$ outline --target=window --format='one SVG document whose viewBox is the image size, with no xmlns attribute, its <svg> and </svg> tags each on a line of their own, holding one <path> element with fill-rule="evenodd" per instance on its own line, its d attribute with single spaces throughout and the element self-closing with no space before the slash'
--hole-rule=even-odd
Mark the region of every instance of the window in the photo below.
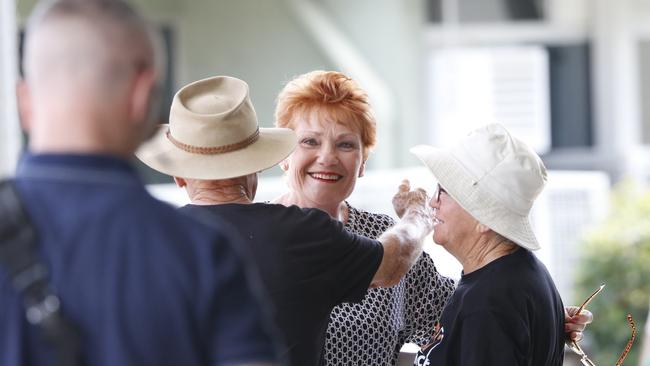
<svg viewBox="0 0 650 366">
<path fill-rule="evenodd" d="M 589 147 L 593 146 L 593 133 L 591 107 L 590 47 L 587 43 L 570 45 L 554 46 L 548 46 L 549 64 L 551 122 L 551 144 L 553 149 L 562 148 Z"/>
<path fill-rule="evenodd" d="M 428 104 L 434 127 L 431 138 L 435 145 L 445 145 L 446 141 L 455 141 L 469 131 L 487 123 L 497 122 L 502 124 L 514 134 L 527 141 L 539 152 L 545 152 L 550 149 L 549 94 L 549 80 L 548 51 L 543 46 L 507 46 L 503 47 L 475 47 L 440 49 L 432 51 L 430 62 L 430 91 Z"/>
<path fill-rule="evenodd" d="M 510 21 L 527 20 L 542 20 L 544 16 L 544 2 L 540 0 L 427 0 L 427 10 L 428 20 L 433 23 L 442 23 L 443 19 L 447 20 L 445 14 L 455 14 L 461 23 L 469 23 L 473 22 L 477 23 Z"/>
<path fill-rule="evenodd" d="M 430 123 L 430 142 L 443 146 L 447 140 L 454 140 L 475 127 L 490 122 L 501 122 L 516 135 L 527 141 L 541 154 L 564 148 L 591 148 L 594 144 L 591 99 L 590 45 L 585 42 L 551 45 L 521 45 L 482 47 L 435 48 L 431 50 L 429 61 L 428 103 Z M 648 141 L 650 142 L 650 107 L 646 106 L 646 120 Z M 644 63 L 650 65 L 650 42 L 648 43 Z M 650 66 L 646 77 L 650 80 Z M 650 98 L 650 86 L 646 92 Z"/>
</svg>

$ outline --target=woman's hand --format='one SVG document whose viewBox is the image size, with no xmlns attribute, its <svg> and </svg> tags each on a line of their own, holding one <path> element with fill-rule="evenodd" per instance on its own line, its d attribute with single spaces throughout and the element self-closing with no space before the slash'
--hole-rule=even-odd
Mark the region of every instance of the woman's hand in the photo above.
<svg viewBox="0 0 650 366">
<path fill-rule="evenodd" d="M 427 215 L 431 215 L 431 209 L 429 206 L 429 199 L 427 193 L 423 189 L 419 188 L 411 191 L 410 182 L 405 178 L 398 187 L 398 191 L 392 199 L 392 203 L 395 211 L 399 218 L 403 217 L 407 210 L 420 211 L 424 212 Z"/>
<path fill-rule="evenodd" d="M 575 315 L 579 308 L 578 306 L 566 306 L 565 309 L 565 326 L 564 328 L 567 341 L 574 341 L 579 342 L 583 337 L 583 332 L 587 325 L 592 322 L 593 318 L 593 314 L 587 309 L 583 309 L 579 315 Z"/>
<path fill-rule="evenodd" d="M 411 190 L 409 180 L 403 180 L 399 187 L 398 192 L 392 199 L 394 208 L 401 220 L 378 238 L 384 248 L 384 254 L 380 265 L 372 280 L 371 287 L 387 287 L 396 285 L 404 274 L 406 274 L 421 254 L 424 238 L 433 230 L 432 209 L 428 204 L 427 193 L 421 189 Z"/>
</svg>

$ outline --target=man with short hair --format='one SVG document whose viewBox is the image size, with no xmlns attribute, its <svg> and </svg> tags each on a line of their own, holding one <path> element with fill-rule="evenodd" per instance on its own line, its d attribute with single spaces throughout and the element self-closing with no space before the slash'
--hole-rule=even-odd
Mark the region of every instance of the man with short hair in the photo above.
<svg viewBox="0 0 650 366">
<path fill-rule="evenodd" d="M 136 148 L 153 130 L 156 92 L 161 70 L 157 62 L 154 38 L 141 18 L 122 0 L 62 0 L 39 3 L 27 26 L 24 63 L 26 76 L 17 89 L 23 125 L 29 134 L 29 148 L 19 164 L 13 184 L 37 235 L 35 242 L 38 254 L 48 271 L 49 286 L 60 299 L 62 312 L 79 334 L 81 363 L 91 365 L 267 365 L 275 361 L 275 354 L 252 278 L 246 274 L 244 265 L 230 234 L 220 228 L 218 219 L 206 225 L 179 213 L 149 195 L 128 161 Z M 42 322 L 31 326 L 26 318 L 25 296 L 16 287 L 16 276 L 0 264 L 0 365 L 53 365 L 58 348 L 44 342 Z M 47 310 L 53 303 L 48 300 L 41 308 Z"/>
</svg>

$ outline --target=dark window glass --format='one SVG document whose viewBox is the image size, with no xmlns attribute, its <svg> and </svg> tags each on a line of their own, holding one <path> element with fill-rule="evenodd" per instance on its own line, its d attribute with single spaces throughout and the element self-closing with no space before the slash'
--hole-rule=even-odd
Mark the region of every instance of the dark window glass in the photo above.
<svg viewBox="0 0 650 366">
<path fill-rule="evenodd" d="M 442 23 L 442 0 L 429 0 L 426 2 L 427 20 L 432 23 Z"/>
<path fill-rule="evenodd" d="M 589 147 L 593 145 L 593 136 L 590 92 L 591 88 L 590 71 L 590 48 L 588 44 L 584 44 L 553 46 L 548 47 L 549 56 L 550 100 L 551 114 L 552 148 L 575 147 Z"/>
<path fill-rule="evenodd" d="M 160 123 L 168 123 L 169 111 L 173 97 L 176 91 L 174 70 L 175 70 L 174 58 L 175 42 L 173 29 L 168 26 L 160 26 L 160 34 L 166 47 L 166 54 L 167 74 L 162 83 L 163 92 L 160 115 Z M 137 168 L 145 183 L 149 184 L 154 183 L 168 183 L 172 182 L 171 178 L 150 168 L 141 162 L 136 158 L 134 158 L 135 165 Z"/>
<path fill-rule="evenodd" d="M 458 8 L 459 18 L 460 22 L 493 22 L 506 21 L 529 20 L 536 20 L 543 19 L 543 0 L 456 0 Z M 444 0 L 427 0 L 427 10 L 428 20 L 433 23 L 439 23 L 442 21 L 443 5 Z"/>
</svg>

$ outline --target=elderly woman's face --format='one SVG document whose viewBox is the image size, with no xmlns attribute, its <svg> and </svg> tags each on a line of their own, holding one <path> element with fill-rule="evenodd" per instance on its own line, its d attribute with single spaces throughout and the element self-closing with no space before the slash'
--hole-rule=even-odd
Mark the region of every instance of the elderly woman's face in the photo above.
<svg viewBox="0 0 650 366">
<path fill-rule="evenodd" d="M 436 224 L 434 228 L 433 237 L 434 242 L 446 248 L 450 244 L 459 244 L 463 243 L 465 239 L 476 232 L 476 225 L 479 223 L 457 203 L 444 189 L 439 187 L 439 193 L 434 194 L 429 204 L 435 211 Z"/>
<path fill-rule="evenodd" d="M 322 113 L 311 112 L 304 115 L 294 117 L 293 123 L 298 139 L 298 146 L 285 162 L 290 186 L 294 193 L 312 207 L 321 207 L 339 203 L 346 199 L 352 192 L 355 186 L 357 177 L 363 174 L 362 149 L 362 142 L 360 134 L 356 131 L 329 118 Z"/>
</svg>

